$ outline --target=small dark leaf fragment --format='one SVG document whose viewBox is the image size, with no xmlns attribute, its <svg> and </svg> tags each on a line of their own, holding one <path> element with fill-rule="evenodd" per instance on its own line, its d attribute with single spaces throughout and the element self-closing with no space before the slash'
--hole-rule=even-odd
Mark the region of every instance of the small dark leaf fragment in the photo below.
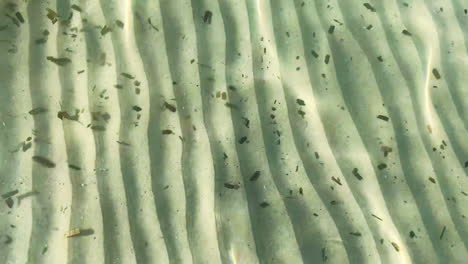
<svg viewBox="0 0 468 264">
<path fill-rule="evenodd" d="M 429 181 L 430 181 L 435 184 L 436 182 L 434 178 L 430 177 L 429 176 Z"/>
<path fill-rule="evenodd" d="M 44 157 L 40 156 L 33 156 L 32 159 L 36 162 L 48 168 L 54 168 L 56 166 L 55 163 L 48 159 Z"/>
<path fill-rule="evenodd" d="M 82 10 L 78 5 L 74 4 L 70 6 L 72 7 L 71 8 L 76 11 L 78 12 L 82 12 Z"/>
<path fill-rule="evenodd" d="M 442 231 L 440 235 L 440 239 L 441 241 L 444 235 L 446 230 L 446 226 L 444 226 Z"/>
<path fill-rule="evenodd" d="M 383 169 L 387 168 L 387 165 L 384 163 L 382 163 L 377 166 L 379 170 L 383 170 Z"/>
<path fill-rule="evenodd" d="M 64 66 L 71 62 L 72 61 L 68 58 L 55 58 L 51 56 L 47 56 L 46 59 L 58 65 L 59 66 Z"/>
<path fill-rule="evenodd" d="M 25 21 L 21 13 L 20 12 L 16 12 L 15 15 L 18 20 L 22 23 L 26 22 Z"/>
<path fill-rule="evenodd" d="M 5 235 L 4 245 L 5 243 L 6 245 L 11 244 L 13 240 L 9 235 Z"/>
<path fill-rule="evenodd" d="M 383 221 L 383 219 L 379 217 L 374 214 L 371 214 L 373 217 L 381 221 Z"/>
<path fill-rule="evenodd" d="M 122 21 L 118 20 L 115 21 L 117 22 L 115 22 L 118 27 L 120 28 L 124 28 L 124 23 Z"/>
<path fill-rule="evenodd" d="M 389 119 L 389 117 L 383 115 L 379 115 L 376 117 L 384 121 L 388 121 Z"/>
<path fill-rule="evenodd" d="M 15 195 L 19 193 L 20 192 L 16 189 L 17 190 L 10 191 L 5 193 L 1 195 L 2 199 L 6 199 Z"/>
<path fill-rule="evenodd" d="M 303 119 L 305 115 L 305 112 L 301 110 L 298 110 L 298 113 Z"/>
<path fill-rule="evenodd" d="M 359 237 L 363 235 L 359 232 L 350 232 L 351 235 L 358 236 Z"/>
<path fill-rule="evenodd" d="M 205 12 L 203 18 L 204 23 L 209 24 L 211 24 L 212 16 L 212 12 L 208 10 L 206 11 Z"/>
<path fill-rule="evenodd" d="M 399 247 L 397 243 L 393 242 L 391 242 L 392 245 L 397 252 L 399 252 Z"/>
<path fill-rule="evenodd" d="M 22 150 L 24 152 L 25 152 L 30 148 L 32 147 L 32 143 L 30 142 L 25 143 L 27 142 L 23 143 Z"/>
<path fill-rule="evenodd" d="M 255 171 L 252 176 L 251 176 L 249 180 L 252 181 L 254 181 L 258 180 L 259 176 L 260 178 L 261 172 L 259 171 Z"/>
<path fill-rule="evenodd" d="M 324 60 L 325 64 L 328 64 L 330 59 L 330 55 L 328 54 L 326 55 Z"/>
<path fill-rule="evenodd" d="M 136 105 L 132 107 L 133 110 L 137 112 L 139 112 L 143 109 L 142 108 Z"/>
<path fill-rule="evenodd" d="M 240 138 L 238 142 L 240 144 L 242 144 L 246 142 L 247 141 L 247 137 L 245 136 L 244 136 Z"/>
<path fill-rule="evenodd" d="M 166 102 L 164 102 L 164 107 L 172 112 L 176 112 L 176 106 L 173 105 Z"/>
<path fill-rule="evenodd" d="M 342 184 L 339 178 L 332 177 L 332 180 L 336 183 L 341 186 Z"/>
<path fill-rule="evenodd" d="M 230 108 L 238 110 L 236 109 L 238 109 L 237 105 L 230 103 L 226 102 L 225 105 L 225 106 Z"/>
<path fill-rule="evenodd" d="M 328 32 L 329 34 L 333 34 L 335 27 L 334 25 L 331 25 L 329 28 Z"/>
<path fill-rule="evenodd" d="M 269 206 L 270 204 L 269 203 L 264 201 L 265 202 L 260 203 L 260 206 L 263 208 L 265 208 Z"/>
<path fill-rule="evenodd" d="M 116 141 L 118 144 L 126 146 L 131 146 L 129 143 L 121 141 Z"/>
<path fill-rule="evenodd" d="M 404 29 L 402 32 L 403 34 L 408 36 L 412 36 L 412 35 L 408 30 Z"/>
<path fill-rule="evenodd" d="M 298 98 L 296 101 L 297 104 L 303 106 L 305 106 L 305 102 L 301 99 Z"/>
<path fill-rule="evenodd" d="M 413 238 L 417 236 L 416 235 L 414 231 L 410 231 L 409 236 L 411 237 L 409 238 Z"/>
<path fill-rule="evenodd" d="M 392 152 L 392 148 L 387 146 L 383 146 L 382 145 L 381 150 L 384 154 L 384 157 L 387 157 L 388 153 Z"/>
<path fill-rule="evenodd" d="M 316 58 L 318 58 L 319 54 L 313 50 L 311 50 L 311 54 Z"/>
<path fill-rule="evenodd" d="M 248 118 L 244 117 L 242 117 L 243 121 L 244 121 L 244 125 L 248 128 L 249 128 L 250 120 Z M 467 160 L 467 164 L 468 166 L 468 162 Z"/>
<path fill-rule="evenodd" d="M 148 22 L 152 28 L 158 32 L 159 32 L 159 29 L 155 26 L 153 25 L 150 18 L 148 18 Z"/>
<path fill-rule="evenodd" d="M 6 199 L 5 200 L 6 205 L 10 208 L 12 208 L 14 204 L 14 200 L 10 197 Z"/>
<path fill-rule="evenodd" d="M 162 130 L 162 134 L 165 135 L 173 134 L 173 131 L 168 129 L 164 129 L 166 130 Z"/>
<path fill-rule="evenodd" d="M 122 76 L 129 79 L 134 79 L 135 77 L 127 73 L 121 73 Z"/>
<path fill-rule="evenodd" d="M 435 67 L 432 71 L 433 74 L 436 79 L 438 80 L 442 77 L 441 76 L 437 69 Z"/>
<path fill-rule="evenodd" d="M 38 107 L 36 108 L 35 108 L 31 110 L 28 112 L 30 115 L 34 115 L 44 113 L 48 111 L 46 108 Z"/>
<path fill-rule="evenodd" d="M 68 167 L 75 170 L 79 170 L 78 171 L 82 169 L 80 167 L 75 165 L 69 164 Z"/>
<path fill-rule="evenodd" d="M 103 36 L 112 31 L 112 28 L 106 25 L 104 25 L 104 26 L 101 30 L 101 32 L 100 32 L 102 36 Z"/>
<path fill-rule="evenodd" d="M 375 12 L 375 9 L 372 5 L 368 3 L 364 3 L 363 5 L 372 12 Z"/>
<path fill-rule="evenodd" d="M 240 188 L 240 184 L 237 184 L 225 183 L 224 186 L 225 187 L 229 189 L 233 189 L 236 190 Z"/>
<path fill-rule="evenodd" d="M 99 125 L 95 125 L 91 126 L 91 129 L 97 131 L 104 131 L 107 129 L 103 126 Z"/>
<path fill-rule="evenodd" d="M 322 257 L 322 261 L 325 262 L 328 260 L 328 256 L 326 254 L 326 248 L 322 248 L 321 253 Z"/>
<path fill-rule="evenodd" d="M 359 173 L 357 168 L 354 168 L 352 172 L 355 177 L 359 180 L 362 180 L 363 178 Z"/>
<path fill-rule="evenodd" d="M 58 17 L 59 17 L 57 13 L 54 11 L 48 8 L 46 9 L 48 13 L 47 14 L 48 19 L 54 24 L 58 21 Z"/>
</svg>

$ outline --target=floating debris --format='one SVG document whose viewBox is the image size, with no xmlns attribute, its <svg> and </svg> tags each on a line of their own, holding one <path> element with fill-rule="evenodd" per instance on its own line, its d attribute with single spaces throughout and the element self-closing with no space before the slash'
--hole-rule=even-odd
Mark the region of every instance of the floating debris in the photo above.
<svg viewBox="0 0 468 264">
<path fill-rule="evenodd" d="M 316 58 L 320 57 L 319 56 L 319 54 L 313 50 L 311 50 L 311 54 Z"/>
<path fill-rule="evenodd" d="M 168 129 L 164 129 L 166 130 L 162 130 L 162 134 L 165 135 L 173 134 L 173 131 Z"/>
<path fill-rule="evenodd" d="M 354 168 L 352 172 L 355 177 L 359 180 L 362 180 L 363 178 L 359 173 L 357 168 Z"/>
<path fill-rule="evenodd" d="M 31 110 L 28 112 L 30 115 L 34 115 L 44 113 L 48 111 L 48 109 L 40 107 L 36 107 L 38 108 L 35 108 Z"/>
<path fill-rule="evenodd" d="M 118 20 L 115 21 L 115 22 L 118 27 L 122 29 L 124 28 L 124 23 L 122 21 Z"/>
<path fill-rule="evenodd" d="M 397 252 L 401 251 L 400 250 L 400 249 L 397 243 L 393 242 L 391 242 L 392 245 Z"/>
<path fill-rule="evenodd" d="M 373 217 L 381 221 L 383 221 L 383 219 L 379 217 L 374 214 L 371 214 Z"/>
<path fill-rule="evenodd" d="M 206 10 L 204 15 L 203 18 L 204 23 L 209 24 L 211 24 L 212 18 L 212 12 L 208 10 Z"/>
<path fill-rule="evenodd" d="M 444 226 L 442 231 L 440 235 L 440 239 L 441 241 L 446 231 L 446 226 Z"/>
<path fill-rule="evenodd" d="M 342 184 L 339 178 L 336 178 L 332 176 L 333 177 L 331 177 L 334 182 L 341 186 Z"/>
<path fill-rule="evenodd" d="M 438 80 L 442 77 L 441 76 L 437 69 L 435 67 L 432 71 L 433 74 L 436 79 Z"/>
<path fill-rule="evenodd" d="M 57 115 L 58 118 L 62 120 L 65 119 L 67 119 L 73 121 L 78 121 L 79 119 L 79 114 L 80 112 L 77 108 L 74 115 L 70 115 L 68 112 L 64 111 L 59 111 Z"/>
<path fill-rule="evenodd" d="M 3 244 L 9 245 L 7 244 L 11 244 L 13 240 L 11 236 L 7 235 L 5 235 L 5 238 L 3 242 L 5 243 Z"/>
<path fill-rule="evenodd" d="M 121 141 L 116 141 L 118 144 L 126 146 L 131 146 L 129 143 Z"/>
<path fill-rule="evenodd" d="M 1 195 L 2 199 L 6 199 L 11 197 L 14 196 L 20 192 L 16 189 L 17 190 L 10 191 L 5 193 Z"/>
<path fill-rule="evenodd" d="M 435 184 L 436 182 L 434 178 L 430 177 L 428 178 L 429 180 L 430 181 Z"/>
<path fill-rule="evenodd" d="M 382 163 L 377 166 L 379 170 L 383 170 L 383 169 L 387 168 L 387 165 L 384 163 Z"/>
<path fill-rule="evenodd" d="M 238 142 L 240 144 L 242 144 L 246 142 L 247 140 L 247 136 L 244 136 L 240 138 Z"/>
<path fill-rule="evenodd" d="M 359 232 L 350 232 L 349 234 L 355 236 L 360 237 L 363 235 Z"/>
<path fill-rule="evenodd" d="M 326 248 L 322 248 L 321 253 L 322 257 L 322 261 L 325 262 L 327 262 L 328 258 L 328 256 L 326 254 Z"/>
<path fill-rule="evenodd" d="M 230 108 L 238 110 L 236 109 L 238 109 L 237 105 L 230 103 L 226 102 L 225 105 L 225 106 Z"/>
<path fill-rule="evenodd" d="M 376 11 L 374 7 L 369 3 L 365 3 L 362 5 L 372 12 L 375 12 Z"/>
<path fill-rule="evenodd" d="M 269 203 L 264 201 L 265 202 L 260 203 L 260 206 L 263 208 L 265 208 L 271 205 Z"/>
<path fill-rule="evenodd" d="M 301 106 L 305 106 L 305 102 L 301 99 L 297 98 L 299 99 L 296 99 L 296 103 Z"/>
<path fill-rule="evenodd" d="M 8 207 L 8 208 L 12 208 L 14 204 L 14 200 L 10 197 L 6 199 L 5 198 L 5 202 Z"/>
<path fill-rule="evenodd" d="M 122 76 L 129 79 L 134 79 L 135 77 L 130 74 L 126 73 L 121 73 Z"/>
<path fill-rule="evenodd" d="M 47 56 L 46 59 L 58 65 L 59 66 L 64 66 L 70 63 L 72 61 L 68 58 L 55 58 L 51 56 Z"/>
<path fill-rule="evenodd" d="M 103 36 L 112 31 L 112 28 L 106 25 L 104 25 L 104 26 L 101 30 L 101 32 L 100 32 L 102 36 Z"/>
<path fill-rule="evenodd" d="M 99 125 L 95 125 L 91 126 L 91 129 L 97 131 L 104 131 L 107 129 L 103 126 Z"/>
<path fill-rule="evenodd" d="M 68 167 L 70 168 L 78 171 L 82 169 L 78 166 L 71 164 L 69 164 Z"/>
<path fill-rule="evenodd" d="M 136 105 L 132 107 L 133 110 L 137 112 L 139 112 L 143 109 L 142 108 Z"/>
<path fill-rule="evenodd" d="M 50 21 L 54 24 L 58 21 L 58 17 L 59 17 L 57 13 L 54 11 L 48 8 L 46 9 L 47 11 L 47 15 L 46 15 Z"/>
<path fill-rule="evenodd" d="M 258 180 L 259 176 L 260 178 L 261 172 L 259 171 L 255 171 L 252 176 L 251 176 L 249 180 L 252 181 L 254 181 Z"/>
<path fill-rule="evenodd" d="M 301 110 L 298 110 L 298 114 L 303 118 L 305 117 L 305 112 Z"/>
<path fill-rule="evenodd" d="M 22 23 L 26 22 L 25 21 L 21 13 L 20 12 L 16 12 L 15 15 L 18 20 Z"/>
<path fill-rule="evenodd" d="M 78 5 L 74 4 L 70 6 L 72 7 L 71 8 L 76 11 L 78 12 L 82 12 L 82 10 Z"/>
<path fill-rule="evenodd" d="M 74 229 L 73 229 L 65 233 L 65 237 L 68 238 L 76 236 L 80 234 L 81 232 L 82 231 L 78 228 Z"/>
<path fill-rule="evenodd" d="M 151 19 L 152 18 L 148 18 L 148 22 L 151 27 L 158 32 L 159 32 L 159 30 L 156 26 L 152 24 Z"/>
<path fill-rule="evenodd" d="M 56 166 L 54 162 L 53 162 L 47 158 L 40 156 L 33 156 L 32 159 L 36 162 L 48 168 L 54 168 Z"/>
<path fill-rule="evenodd" d="M 389 119 L 389 117 L 383 115 L 379 115 L 376 117 L 384 121 L 388 121 Z"/>
<path fill-rule="evenodd" d="M 236 190 L 240 188 L 240 184 L 237 184 L 225 183 L 224 186 L 225 187 L 229 189 L 233 189 Z"/>
<path fill-rule="evenodd" d="M 388 153 L 390 153 L 394 150 L 390 147 L 386 146 L 382 146 L 381 149 L 381 150 L 384 154 L 384 157 L 387 157 Z"/>
<path fill-rule="evenodd" d="M 404 29 L 402 32 L 403 34 L 408 36 L 412 36 L 412 35 L 408 30 Z"/>
<path fill-rule="evenodd" d="M 176 106 L 173 105 L 166 102 L 164 102 L 164 107 L 172 112 L 176 112 Z"/>
</svg>

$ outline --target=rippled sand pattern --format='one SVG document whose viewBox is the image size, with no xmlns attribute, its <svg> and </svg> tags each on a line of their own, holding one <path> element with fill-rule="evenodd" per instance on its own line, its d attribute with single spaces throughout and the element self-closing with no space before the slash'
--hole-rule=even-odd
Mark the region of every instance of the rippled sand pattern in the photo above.
<svg viewBox="0 0 468 264">
<path fill-rule="evenodd" d="M 111 264 L 208 263 L 246 264 L 347 263 L 466 263 L 468 256 L 468 54 L 468 1 L 462 0 L 60 0 L 0 0 L 0 218 L 0 263 L 107 263 Z"/>
</svg>

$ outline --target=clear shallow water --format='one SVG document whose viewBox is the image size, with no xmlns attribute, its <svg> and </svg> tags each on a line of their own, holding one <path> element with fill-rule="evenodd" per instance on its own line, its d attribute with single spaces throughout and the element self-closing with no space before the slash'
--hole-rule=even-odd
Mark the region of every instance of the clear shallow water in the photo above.
<svg viewBox="0 0 468 264">
<path fill-rule="evenodd" d="M 292 1 L 165 0 L 155 1 L 4 1 L 0 2 L 0 75 L 0 193 L 4 202 L 0 207 L 0 255 L 5 263 L 421 263 L 462 263 L 468 256 L 467 248 L 467 123 L 467 13 L 464 1 Z"/>
</svg>

